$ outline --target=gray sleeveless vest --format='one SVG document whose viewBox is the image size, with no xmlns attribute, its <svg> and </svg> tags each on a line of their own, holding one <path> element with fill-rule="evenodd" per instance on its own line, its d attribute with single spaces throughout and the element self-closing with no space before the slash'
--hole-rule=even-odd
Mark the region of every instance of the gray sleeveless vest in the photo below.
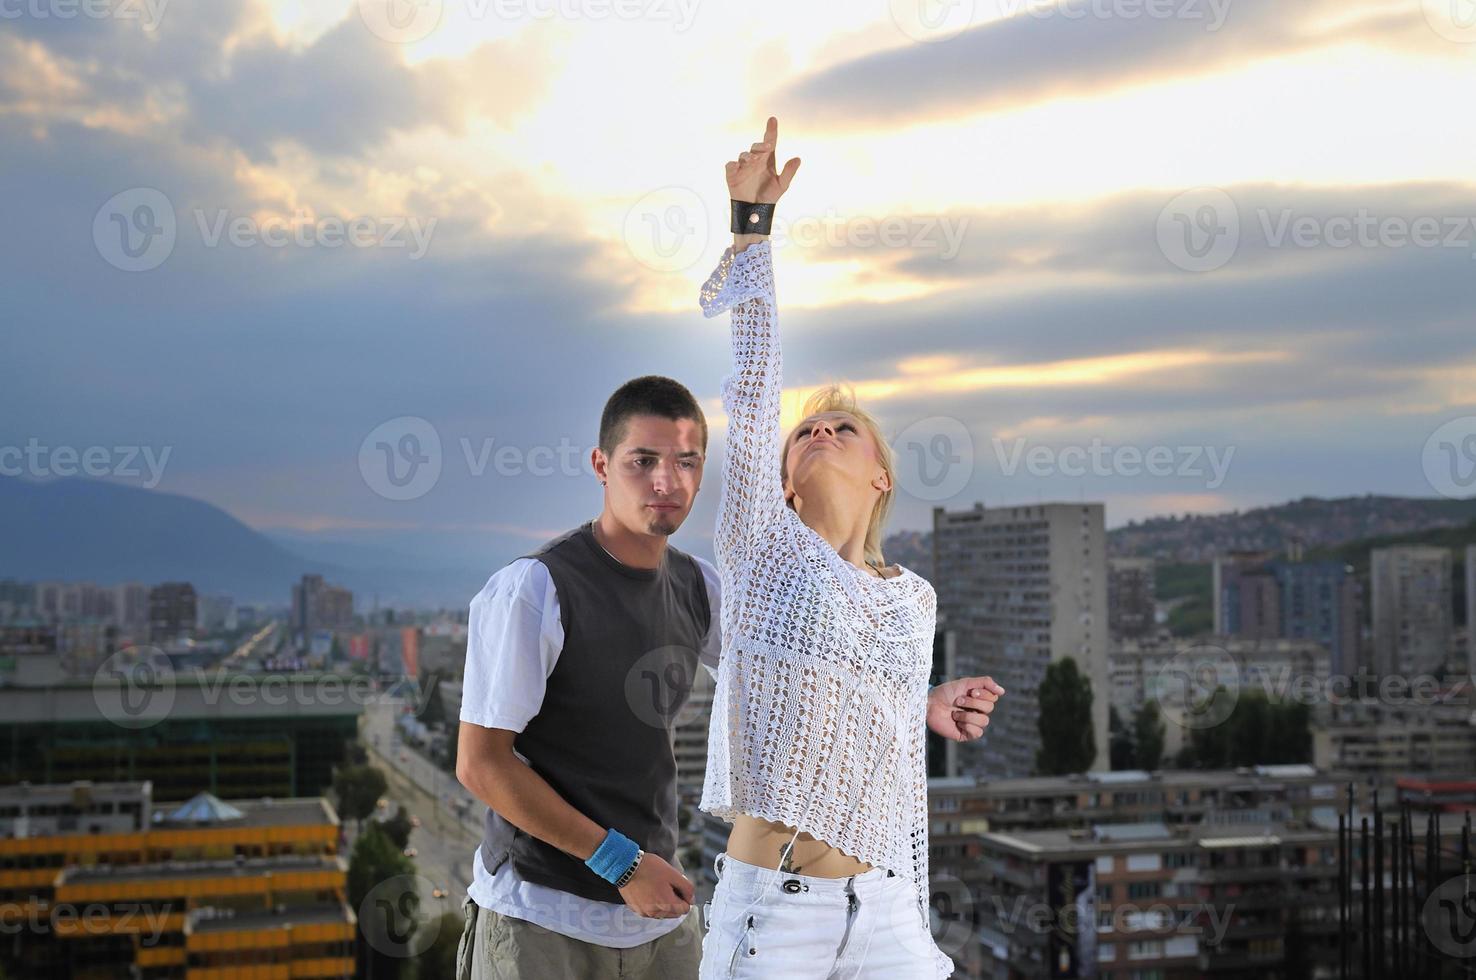
<svg viewBox="0 0 1476 980">
<path fill-rule="evenodd" d="M 616 560 L 595 540 L 591 521 L 556 538 L 529 555 L 546 565 L 556 591 L 565 639 L 538 713 L 514 740 L 514 747 L 563 799 L 603 828 L 615 828 L 644 849 L 676 865 L 677 826 L 676 767 L 671 725 L 688 698 L 712 615 L 702 571 L 693 558 L 668 545 L 659 569 L 635 569 Z M 617 889 L 574 857 L 516 828 L 489 807 L 484 814 L 483 861 L 490 873 L 509 858 L 522 879 L 596 901 L 624 904 Z"/>
</svg>

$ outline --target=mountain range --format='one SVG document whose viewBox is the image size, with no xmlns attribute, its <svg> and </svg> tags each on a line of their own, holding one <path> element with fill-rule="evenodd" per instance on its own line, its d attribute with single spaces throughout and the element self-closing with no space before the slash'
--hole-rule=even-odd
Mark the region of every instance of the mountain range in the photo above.
<svg viewBox="0 0 1476 980">
<path fill-rule="evenodd" d="M 463 559 L 440 561 L 430 552 L 417 555 L 407 550 L 301 532 L 255 530 L 218 507 L 195 498 L 84 477 L 38 481 L 0 475 L 0 579 L 86 581 L 98 583 L 188 581 L 202 594 L 228 594 L 241 603 L 287 606 L 291 587 L 304 573 L 322 574 L 330 583 L 353 590 L 360 612 L 376 604 L 401 608 L 463 608 L 500 563 L 472 564 Z M 1169 516 L 1137 522 L 1108 532 L 1109 554 L 1152 556 L 1164 562 L 1199 562 L 1231 547 L 1279 550 L 1295 537 L 1312 550 L 1334 549 L 1357 541 L 1460 527 L 1476 519 L 1476 500 L 1423 499 L 1367 495 L 1332 499 L 1307 497 L 1280 505 L 1221 514 Z M 926 576 L 931 574 L 931 533 L 903 530 L 885 539 L 884 556 Z"/>
</svg>

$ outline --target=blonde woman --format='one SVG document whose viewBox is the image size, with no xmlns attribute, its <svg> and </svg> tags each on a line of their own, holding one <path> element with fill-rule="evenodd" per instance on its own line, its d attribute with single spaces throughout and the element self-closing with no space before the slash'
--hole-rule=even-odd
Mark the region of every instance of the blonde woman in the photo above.
<svg viewBox="0 0 1476 980">
<path fill-rule="evenodd" d="M 929 689 L 937 601 L 931 584 L 905 567 L 885 565 L 879 544 L 894 489 L 893 455 L 875 420 L 836 387 L 822 389 L 804 407 L 805 418 L 785 437 L 780 432 L 781 357 L 768 237 L 774 207 L 799 169 L 798 157 L 776 171 L 777 119 L 769 118 L 764 139 L 725 165 L 736 235 L 700 294 L 708 318 L 730 309 L 733 368 L 721 387 L 728 420 L 727 460 L 716 531 L 715 556 L 722 582 L 721 653 L 709 737 L 709 760 L 701 807 L 734 823 L 725 852 L 717 858 L 718 883 L 708 912 L 700 978 L 872 978 L 932 980 L 950 975 L 955 967 L 929 934 L 925 729 L 959 741 L 980 737 L 1002 688 L 987 677 L 963 678 Z"/>
</svg>

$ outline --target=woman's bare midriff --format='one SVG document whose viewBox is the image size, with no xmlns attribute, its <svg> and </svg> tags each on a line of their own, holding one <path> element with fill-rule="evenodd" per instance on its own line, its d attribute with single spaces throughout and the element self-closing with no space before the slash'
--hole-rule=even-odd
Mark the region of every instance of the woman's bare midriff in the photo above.
<svg viewBox="0 0 1476 980">
<path fill-rule="evenodd" d="M 795 828 L 776 822 L 740 814 L 736 819 L 726 846 L 726 852 L 736 860 L 764 868 L 779 869 L 781 853 L 795 836 Z M 871 870 L 872 866 L 840 851 L 833 846 L 806 833 L 800 833 L 790 849 L 784 869 L 808 876 L 832 878 L 848 877 Z"/>
</svg>

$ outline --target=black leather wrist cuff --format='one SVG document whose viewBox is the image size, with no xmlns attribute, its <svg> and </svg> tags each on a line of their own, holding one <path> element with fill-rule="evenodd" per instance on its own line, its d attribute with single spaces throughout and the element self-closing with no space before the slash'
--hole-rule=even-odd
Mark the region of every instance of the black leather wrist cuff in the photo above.
<svg viewBox="0 0 1476 980">
<path fill-rule="evenodd" d="M 731 224 L 730 231 L 736 234 L 755 234 L 766 235 L 770 234 L 775 203 L 762 203 L 744 202 L 730 199 L 731 209 Z"/>
</svg>

